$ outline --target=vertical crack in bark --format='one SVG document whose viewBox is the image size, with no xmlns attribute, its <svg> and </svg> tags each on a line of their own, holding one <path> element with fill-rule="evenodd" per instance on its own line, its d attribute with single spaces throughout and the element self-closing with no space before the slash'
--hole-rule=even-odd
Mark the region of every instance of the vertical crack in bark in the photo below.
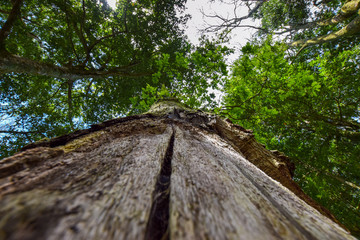
<svg viewBox="0 0 360 240">
<path fill-rule="evenodd" d="M 152 205 L 146 229 L 145 236 L 145 240 L 166 240 L 170 239 L 168 226 L 169 220 L 169 212 L 170 190 L 170 181 L 172 169 L 171 168 L 171 162 L 173 154 L 174 141 L 175 135 L 173 130 L 162 164 L 160 172 L 158 176 L 154 192 L 152 198 Z"/>
<path fill-rule="evenodd" d="M 306 239 L 312 240 L 313 239 L 317 239 L 312 233 L 307 230 L 301 225 L 289 214 L 287 210 L 282 207 L 262 186 L 258 183 L 246 172 L 239 166 L 236 163 L 235 165 L 244 176 L 258 189 L 273 206 L 295 227 L 298 231 L 304 235 Z"/>
</svg>

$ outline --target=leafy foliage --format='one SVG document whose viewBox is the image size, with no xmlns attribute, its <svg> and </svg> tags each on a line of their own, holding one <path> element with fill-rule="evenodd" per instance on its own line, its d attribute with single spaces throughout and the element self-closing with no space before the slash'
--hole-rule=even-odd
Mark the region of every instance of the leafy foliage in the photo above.
<svg viewBox="0 0 360 240">
<path fill-rule="evenodd" d="M 238 8 L 243 5 L 249 9 L 248 15 L 227 20 L 219 15 L 211 16 L 225 21 L 222 25 L 209 27 L 213 31 L 241 27 L 241 21 L 248 18 L 261 20 L 259 35 L 243 47 L 238 60 L 233 64 L 231 77 L 224 79 L 228 68 L 224 57 L 233 51 L 225 46 L 226 40 L 221 33 L 215 41 L 203 37 L 198 47 L 189 43 L 181 28 L 189 17 L 182 15 L 187 0 L 119 0 L 115 10 L 111 9 L 104 0 L 26 0 L 13 0 L 0 2 L 0 154 L 3 158 L 13 153 L 26 143 L 64 134 L 111 118 L 144 112 L 159 98 L 175 97 L 191 107 L 213 109 L 242 125 L 255 131 L 256 137 L 269 148 L 282 150 L 297 163 L 295 179 L 309 195 L 328 208 L 356 235 L 360 237 L 360 164 L 360 102 L 359 53 L 358 24 L 354 24 L 353 33 L 341 35 L 341 39 L 316 41 L 323 36 L 338 32 L 360 19 L 358 12 L 360 5 L 359 0 L 287 0 L 231 1 Z M 225 94 L 223 108 L 218 110 L 214 91 L 221 91 L 223 85 Z M 285 43 L 272 40 L 271 34 L 286 33 Z M 296 53 L 288 48 L 291 43 L 295 46 L 310 46 Z M 311 47 L 308 38 L 320 47 Z"/>
<path fill-rule="evenodd" d="M 225 106 L 222 113 L 246 127 L 254 130 L 259 141 L 264 143 L 271 149 L 279 149 L 295 161 L 297 168 L 295 177 L 305 192 L 311 196 L 321 204 L 329 208 L 333 214 L 356 234 L 359 234 L 360 211 L 358 207 L 360 202 L 360 138 L 359 103 L 360 77 L 359 72 L 360 60 L 359 56 L 360 48 L 356 46 L 343 51 L 327 51 L 314 58 L 293 62 L 285 44 L 278 42 L 273 43 L 270 37 L 264 43 L 249 43 L 242 48 L 242 56 L 233 64 L 232 77 L 227 80 L 225 90 L 227 94 L 225 98 Z"/>
<path fill-rule="evenodd" d="M 233 51 L 226 46 L 222 46 L 222 41 L 214 42 L 203 37 L 199 47 L 194 47 L 189 45 L 189 51 L 184 54 L 176 52 L 173 63 L 170 62 L 171 55 L 165 54 L 158 60 L 158 72 L 153 75 L 153 81 L 156 85 L 163 77 L 173 79 L 168 87 L 164 85 L 156 87 L 148 84 L 143 90 L 141 95 L 131 99 L 134 107 L 133 111 L 140 112 L 147 111 L 156 100 L 169 97 L 176 98 L 180 100 L 187 105 L 193 108 L 206 108 L 207 110 L 214 109 L 218 104 L 215 99 L 215 94 L 208 90 L 219 91 L 219 87 L 223 85 L 224 78 L 227 74 L 227 66 L 224 57 Z"/>
<path fill-rule="evenodd" d="M 255 131 L 256 137 L 270 148 L 282 150 L 295 161 L 297 167 L 296 179 L 307 194 L 331 210 L 356 236 L 360 236 L 359 224 L 360 220 L 360 164 L 360 153 L 359 144 L 360 140 L 359 99 L 359 46 L 360 18 L 359 14 L 360 0 L 305 0 L 297 1 L 287 0 L 283 1 L 273 0 L 247 1 L 230 1 L 234 6 L 234 12 L 246 6 L 249 14 L 241 16 L 237 13 L 230 19 L 216 14 L 210 17 L 219 19 L 220 24 L 207 27 L 208 31 L 230 30 L 236 28 L 249 26 L 242 23 L 245 19 L 259 20 L 260 24 L 252 27 L 258 30 L 252 41 L 243 47 L 239 59 L 232 65 L 232 77 L 226 80 L 224 106 L 219 112 L 240 124 Z M 272 41 L 272 35 L 284 41 Z"/>
<path fill-rule="evenodd" d="M 304 0 L 296 1 L 287 0 L 283 1 L 279 0 L 274 0 L 270 1 L 266 1 L 259 9 L 259 11 L 254 14 L 254 18 L 261 20 L 261 24 L 262 28 L 268 32 L 272 30 L 276 30 L 282 27 L 287 25 L 302 24 L 310 17 L 310 10 L 308 7 L 309 1 Z"/>
<path fill-rule="evenodd" d="M 286 39 L 288 44 L 292 47 L 304 47 L 338 41 L 342 41 L 347 38 L 357 38 L 360 31 L 360 17 L 358 13 L 360 6 L 360 0 L 258 0 L 254 1 L 244 0 L 220 0 L 225 5 L 233 5 L 233 14 L 229 13 L 225 16 L 217 13 L 209 14 L 203 14 L 207 17 L 218 20 L 214 24 L 210 25 L 203 30 L 209 32 L 230 31 L 236 28 L 253 28 L 257 30 L 257 35 L 261 37 L 273 34 L 277 34 Z M 242 23 L 246 20 L 257 20 L 254 24 Z M 243 14 L 244 9 L 248 14 Z"/>
<path fill-rule="evenodd" d="M 168 94 L 180 96 L 194 106 L 199 106 L 204 100 L 209 102 L 213 99 L 207 93 L 207 88 L 217 87 L 226 71 L 224 56 L 230 51 L 225 47 L 221 47 L 220 43 L 203 39 L 202 46 L 195 47 L 188 42 L 181 27 L 189 17 L 182 14 L 186 0 L 171 1 L 145 0 L 134 1 L 126 0 L 119 1 L 115 10 L 111 9 L 104 0 L 66 0 L 26 1 L 16 0 L 20 7 L 20 12 L 13 11 L 16 5 L 7 1 L 0 4 L 0 23 L 3 30 L 13 17 L 10 34 L 4 33 L 2 41 L 0 31 L 0 71 L 2 72 L 0 84 L 1 124 L 0 128 L 1 146 L 0 153 L 2 157 L 13 153 L 26 143 L 56 136 L 89 126 L 91 124 L 116 117 L 145 111 L 148 105 L 144 106 L 143 97 L 148 104 L 156 98 Z"/>
</svg>

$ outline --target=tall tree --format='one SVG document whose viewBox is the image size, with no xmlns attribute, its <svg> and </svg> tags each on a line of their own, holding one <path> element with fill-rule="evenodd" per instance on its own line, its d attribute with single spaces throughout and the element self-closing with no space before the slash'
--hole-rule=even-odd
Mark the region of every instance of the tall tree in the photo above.
<svg viewBox="0 0 360 240">
<path fill-rule="evenodd" d="M 255 141 L 251 132 L 211 114 L 192 110 L 177 102 L 163 101 L 154 105 L 147 114 L 111 120 L 95 125 L 91 128 L 28 146 L 25 151 L 0 161 L 0 222 L 1 238 L 10 239 L 188 239 L 355 239 L 339 226 L 331 214 L 304 194 L 291 179 L 292 166 L 284 156 L 269 151 Z"/>
<path fill-rule="evenodd" d="M 146 89 L 157 91 L 164 87 L 172 93 L 180 86 L 193 95 L 192 99 L 197 99 L 210 84 L 215 88 L 226 69 L 223 56 L 229 50 L 216 43 L 203 40 L 204 46 L 196 47 L 188 43 L 181 29 L 188 17 L 181 15 L 186 1 L 151 1 L 145 0 L 137 1 L 123 0 L 118 2 L 116 9 L 111 9 L 105 1 L 87 0 L 78 1 L 72 0 L 60 0 L 30 1 L 7 1 L 0 3 L 0 69 L 1 77 L 0 88 L 1 120 L 1 156 L 6 156 L 28 142 L 59 135 L 77 129 L 83 128 L 90 124 L 137 111 L 138 105 L 137 97 Z"/>
</svg>

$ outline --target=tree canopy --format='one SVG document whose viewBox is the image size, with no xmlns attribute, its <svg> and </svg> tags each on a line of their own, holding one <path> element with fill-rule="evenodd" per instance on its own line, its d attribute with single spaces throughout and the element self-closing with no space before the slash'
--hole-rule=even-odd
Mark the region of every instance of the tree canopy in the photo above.
<svg viewBox="0 0 360 240">
<path fill-rule="evenodd" d="M 218 83 L 226 72 L 226 67 L 223 57 L 230 50 L 217 42 L 202 38 L 202 46 L 193 46 L 184 35 L 182 28 L 188 18 L 183 12 L 185 1 L 159 1 L 155 0 L 133 1 L 128 0 L 118 1 L 116 9 L 111 9 L 105 0 L 89 0 L 75 1 L 69 0 L 25 1 L 4 1 L 0 5 L 0 72 L 2 73 L 0 87 L 2 125 L 1 130 L 1 155 L 5 156 L 17 150 L 27 142 L 52 137 L 85 127 L 91 124 L 131 113 L 139 112 L 145 104 L 140 96 L 147 96 L 149 91 L 156 97 L 159 91 L 162 95 L 179 94 L 181 88 L 183 98 L 189 103 L 197 105 L 204 99 L 210 100 L 215 96 L 205 93 L 208 87 L 217 88 Z"/>
<path fill-rule="evenodd" d="M 231 65 L 231 76 L 226 81 L 224 89 L 225 95 L 220 111 L 225 116 L 247 128 L 253 129 L 257 138 L 269 148 L 281 150 L 296 163 L 295 178 L 307 194 L 331 210 L 356 236 L 360 235 L 359 223 L 360 219 L 360 122 L 359 118 L 360 112 L 359 39 L 359 14 L 360 2 L 355 0 L 339 1 L 279 1 L 275 0 L 263 1 L 235 1 L 223 1 L 232 4 L 235 12 L 242 7 L 247 7 L 248 14 L 225 17 L 215 13 L 205 13 L 205 16 L 218 19 L 220 24 L 210 25 L 203 31 L 230 31 L 237 28 L 254 28 L 258 30 L 252 40 L 242 47 L 239 58 Z M 253 25 L 245 24 L 246 19 L 258 20 Z"/>
<path fill-rule="evenodd" d="M 312 60 L 292 63 L 286 53 L 287 44 L 272 42 L 270 39 L 261 44 L 248 44 L 243 47 L 241 56 L 234 64 L 231 77 L 227 82 L 225 89 L 226 95 L 222 113 L 246 128 L 253 129 L 260 141 L 264 143 L 271 149 L 277 149 L 286 153 L 297 165 L 295 177 L 305 191 L 322 204 L 327 207 L 345 223 L 357 231 L 360 218 L 358 209 L 360 189 L 359 179 L 360 173 L 360 152 L 359 93 L 360 87 L 359 64 L 359 47 L 357 46 L 336 55 L 330 52 L 326 52 L 322 55 Z"/>
<path fill-rule="evenodd" d="M 110 8 L 105 0 L 44 0 L 13 0 L 0 3 L 0 117 L 1 156 L 5 157 L 17 151 L 27 143 L 56 136 L 87 127 L 92 124 L 112 118 L 145 112 L 159 98 L 175 97 L 191 107 L 201 108 L 220 114 L 245 127 L 253 129 L 255 136 L 268 148 L 283 151 L 296 164 L 295 179 L 306 193 L 330 210 L 355 236 L 360 236 L 360 129 L 359 24 L 360 0 L 219 0 L 227 6 L 232 3 L 234 15 L 224 16 L 214 13 L 204 13 L 206 17 L 218 19 L 220 23 L 206 27 L 198 45 L 192 44 L 184 33 L 184 27 L 189 17 L 184 14 L 186 0 L 119 0 L 115 9 Z M 227 46 L 227 33 L 236 28 L 252 28 L 258 30 L 248 43 L 241 48 L 237 60 L 230 64 L 225 57 L 235 51 Z M 206 37 L 206 32 L 217 32 L 217 37 L 213 39 Z M 223 96 L 221 102 L 214 100 L 220 91 Z M 254 25 L 244 24 L 245 19 L 255 20 Z M 240 16 L 241 9 L 245 9 L 247 13 Z"/>
<path fill-rule="evenodd" d="M 216 13 L 205 13 L 205 17 L 217 19 L 219 23 L 210 25 L 204 30 L 207 32 L 226 30 L 227 31 L 236 28 L 253 28 L 259 30 L 257 34 L 264 35 L 270 34 L 283 35 L 288 39 L 287 43 L 293 47 L 305 47 L 329 42 L 342 40 L 351 37 L 356 37 L 360 32 L 360 18 L 358 14 L 360 7 L 360 0 L 297 0 L 299 1 L 290 0 L 222 0 L 222 2 L 233 6 L 234 14 L 225 16 Z M 258 20 L 260 24 L 244 24 L 244 21 L 249 19 L 254 20 Z M 247 14 L 241 15 L 237 13 L 239 9 L 247 8 Z"/>
</svg>

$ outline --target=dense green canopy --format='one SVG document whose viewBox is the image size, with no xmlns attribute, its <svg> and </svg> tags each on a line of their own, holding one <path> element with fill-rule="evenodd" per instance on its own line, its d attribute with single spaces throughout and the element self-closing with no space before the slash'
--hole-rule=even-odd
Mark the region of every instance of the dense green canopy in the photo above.
<svg viewBox="0 0 360 240">
<path fill-rule="evenodd" d="M 360 237 L 360 91 L 359 0 L 220 0 L 234 5 L 234 13 L 246 7 L 247 14 L 227 18 L 216 14 L 207 14 L 222 21 L 217 25 L 209 26 L 206 31 L 218 32 L 216 40 L 202 37 L 198 46 L 193 45 L 184 34 L 183 28 L 188 18 L 184 13 L 186 0 L 119 0 L 116 9 L 111 9 L 104 0 L 11 0 L 0 2 L 0 125 L 1 157 L 8 156 L 29 142 L 70 132 L 107 119 L 146 111 L 153 102 L 160 98 L 175 97 L 191 106 L 211 110 L 253 130 L 258 140 L 271 149 L 280 149 L 296 163 L 295 179 L 308 194 L 327 208 L 356 235 Z M 226 35 L 233 29 L 243 27 L 257 28 L 257 33 L 241 50 L 237 60 L 227 66 L 225 56 L 234 50 L 227 48 Z M 214 89 L 220 90 L 223 97 L 221 104 L 215 101 Z M 243 25 L 245 19 L 258 20 L 259 25 Z M 231 69 L 231 75 L 227 77 L 227 69 Z"/>
<path fill-rule="evenodd" d="M 180 94 L 189 103 L 199 106 L 200 102 L 214 97 L 206 92 L 208 87 L 216 88 L 223 75 L 227 73 L 223 55 L 230 50 L 215 42 L 202 38 L 202 46 L 194 46 L 189 43 L 181 28 L 189 17 L 183 14 L 185 0 L 174 1 L 145 0 L 137 1 L 123 0 L 118 2 L 116 10 L 111 9 L 104 0 L 49 0 L 43 1 L 29 0 L 1 1 L 0 8 L 0 71 L 1 75 L 0 90 L 0 98 L 2 122 L 0 127 L 1 147 L 0 151 L 2 156 L 13 153 L 26 143 L 44 138 L 57 136 L 104 120 L 139 112 L 158 96 Z M 143 98 L 152 94 L 152 99 L 145 104 Z"/>
<path fill-rule="evenodd" d="M 360 1 L 356 0 L 282 1 L 275 0 L 243 1 L 231 1 L 237 9 L 243 5 L 249 8 L 247 15 L 226 18 L 216 14 L 210 15 L 220 20 L 221 24 L 208 26 L 207 31 L 226 31 L 242 27 L 249 27 L 258 29 L 255 37 L 242 47 L 240 56 L 232 65 L 232 76 L 227 79 L 224 90 L 225 94 L 223 105 L 219 112 L 243 126 L 254 130 L 257 138 L 269 148 L 281 150 L 296 163 L 295 179 L 307 194 L 326 207 L 357 236 L 360 236 L 360 79 L 359 36 L 360 28 L 359 17 Z M 260 20 L 258 25 L 251 26 L 243 24 L 245 19 Z"/>
<path fill-rule="evenodd" d="M 293 62 L 284 50 L 288 47 L 284 44 L 268 40 L 263 43 L 248 43 L 242 50 L 242 55 L 234 64 L 231 78 L 227 82 L 225 89 L 226 93 L 223 114 L 247 128 L 253 129 L 258 139 L 272 149 L 277 149 L 286 153 L 297 165 L 295 177 L 305 191 L 323 205 L 328 207 L 338 218 L 354 231 L 359 231 L 360 216 L 358 207 L 360 199 L 360 146 L 359 97 L 360 85 L 359 58 L 360 50 L 358 46 L 336 53 L 329 51 L 323 53 L 316 58 Z"/>
</svg>

